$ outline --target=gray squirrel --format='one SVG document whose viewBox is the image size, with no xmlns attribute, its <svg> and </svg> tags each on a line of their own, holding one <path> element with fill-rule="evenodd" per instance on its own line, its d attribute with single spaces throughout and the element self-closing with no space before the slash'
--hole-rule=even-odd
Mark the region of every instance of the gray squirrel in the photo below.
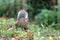
<svg viewBox="0 0 60 40">
<path fill-rule="evenodd" d="M 19 18 L 24 18 L 28 19 L 28 13 L 23 9 L 19 11 L 17 16 L 17 20 L 21 19 Z"/>
<path fill-rule="evenodd" d="M 17 20 L 16 25 L 18 27 L 20 27 L 25 30 L 28 29 L 29 22 L 28 15 L 27 11 L 26 11 L 23 9 L 19 11 L 17 16 Z"/>
</svg>

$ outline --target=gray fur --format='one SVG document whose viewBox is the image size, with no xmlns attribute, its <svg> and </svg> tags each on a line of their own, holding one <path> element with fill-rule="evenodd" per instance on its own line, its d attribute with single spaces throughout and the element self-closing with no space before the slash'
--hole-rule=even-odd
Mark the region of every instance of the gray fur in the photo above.
<svg viewBox="0 0 60 40">
<path fill-rule="evenodd" d="M 28 14 L 25 10 L 21 10 L 18 12 L 17 19 L 18 20 L 21 18 L 27 18 L 28 20 Z"/>
</svg>

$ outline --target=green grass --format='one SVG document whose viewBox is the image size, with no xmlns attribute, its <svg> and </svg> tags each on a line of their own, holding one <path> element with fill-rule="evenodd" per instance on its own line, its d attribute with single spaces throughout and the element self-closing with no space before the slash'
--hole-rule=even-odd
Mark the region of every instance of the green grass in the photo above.
<svg viewBox="0 0 60 40">
<path fill-rule="evenodd" d="M 34 24 L 30 24 L 30 26 L 29 27 L 31 32 L 35 34 L 33 36 L 34 40 L 59 40 L 60 35 L 60 31 L 58 30 L 53 29 L 49 27 L 45 27 L 42 23 L 40 28 L 39 26 Z M 5 22 L 3 18 L 0 18 L 0 35 L 1 37 L 4 36 L 11 38 L 13 37 L 12 34 L 13 36 L 16 31 L 16 35 L 19 37 L 24 37 L 24 33 L 25 34 L 23 30 L 21 28 L 15 29 L 15 20 L 13 18 L 9 19 L 6 21 Z M 13 31 L 7 30 L 7 29 L 9 25 L 12 25 L 13 27 Z"/>
</svg>

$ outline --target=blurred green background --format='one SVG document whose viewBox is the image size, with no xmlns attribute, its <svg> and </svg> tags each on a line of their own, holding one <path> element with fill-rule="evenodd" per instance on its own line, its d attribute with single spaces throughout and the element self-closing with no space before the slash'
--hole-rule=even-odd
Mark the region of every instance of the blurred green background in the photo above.
<svg viewBox="0 0 60 40">
<path fill-rule="evenodd" d="M 29 20 L 33 22 L 35 22 L 35 23 L 40 25 L 41 23 L 47 26 L 53 24 L 51 23 L 58 24 L 60 23 L 60 13 L 58 9 L 60 8 L 60 6 L 58 4 L 58 0 L 52 0 L 54 1 L 50 0 L 0 0 L 0 17 L 3 17 L 8 18 L 6 17 L 11 18 L 15 18 L 16 19 L 17 18 L 17 14 L 19 10 L 24 9 L 28 12 L 29 16 Z M 54 27 L 55 27 L 55 26 L 54 25 Z"/>
<path fill-rule="evenodd" d="M 15 37 L 13 35 L 15 35 L 15 31 L 17 36 L 16 37 L 25 37 L 24 33 L 25 35 L 25 32 L 20 28 L 16 29 L 15 26 L 16 28 L 15 24 L 17 17 L 18 11 L 22 9 L 24 9 L 28 12 L 29 16 L 30 23 L 29 27 L 31 32 L 34 33 L 33 36 L 30 37 L 33 37 L 34 40 L 60 40 L 60 0 L 0 0 L 0 40 L 2 36 L 3 38 L 3 36 L 7 38 L 11 38 Z M 12 32 L 11 30 L 7 30 L 7 29 L 11 24 L 13 29 Z M 28 38 L 26 39 L 28 40 Z M 30 35 L 31 35 L 31 34 L 30 33 Z M 29 36 L 28 35 L 28 37 L 29 37 Z M 11 40 L 12 39 L 10 39 L 10 40 Z"/>
</svg>

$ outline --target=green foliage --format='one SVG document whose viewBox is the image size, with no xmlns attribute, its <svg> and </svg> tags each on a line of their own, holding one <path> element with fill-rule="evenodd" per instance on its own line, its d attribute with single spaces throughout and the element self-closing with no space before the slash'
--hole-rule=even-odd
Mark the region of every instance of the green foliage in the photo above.
<svg viewBox="0 0 60 40">
<path fill-rule="evenodd" d="M 32 24 L 31 24 L 29 28 L 30 28 L 31 31 L 36 31 L 38 29 L 38 25 Z"/>
<path fill-rule="evenodd" d="M 40 26 L 34 25 L 34 24 L 31 24 L 30 28 L 34 29 L 32 31 L 34 32 L 34 40 L 48 40 L 48 39 L 51 40 L 49 36 L 54 35 L 54 36 L 60 35 L 60 32 L 54 29 L 50 28 L 51 26 L 50 27 L 46 27 L 42 24 L 44 27 L 39 27 Z M 44 27 L 45 27 L 45 28 Z M 36 29 L 35 28 L 36 28 Z M 31 30 L 31 29 L 30 30 Z M 34 31 L 33 31 L 34 30 Z"/>
<path fill-rule="evenodd" d="M 57 16 L 57 12 L 45 9 L 41 10 L 41 14 L 40 12 L 36 17 L 35 15 L 35 21 L 39 23 L 42 23 L 48 25 L 56 22 L 54 21 L 57 21 L 56 16 Z"/>
<path fill-rule="evenodd" d="M 25 36 L 24 35 L 24 33 L 21 28 L 18 28 L 16 31 L 16 36 L 21 37 Z"/>
<path fill-rule="evenodd" d="M 48 4 L 47 1 L 48 0 L 27 0 L 27 6 L 28 4 L 27 9 L 29 13 L 29 16 L 31 20 L 34 20 L 34 17 L 41 12 L 41 9 L 47 9 Z"/>
<path fill-rule="evenodd" d="M 13 18 L 9 19 L 6 21 L 5 22 L 3 18 L 0 18 L 0 23 L 1 21 L 0 26 L 0 36 L 13 37 L 15 32 L 16 34 L 16 36 L 21 37 L 25 36 L 24 35 L 23 32 L 21 28 L 16 29 L 15 24 L 15 20 Z M 6 29 L 10 26 L 8 25 L 12 25 L 13 30 L 10 30 Z"/>
<path fill-rule="evenodd" d="M 47 28 L 44 24 L 40 24 L 42 25 L 40 26 L 34 24 L 30 24 L 30 28 L 29 26 L 31 32 L 32 31 L 34 34 L 33 38 L 35 39 L 33 40 L 44 40 L 42 39 L 46 40 L 44 39 L 49 40 L 47 39 L 51 40 L 50 37 L 50 36 L 55 35 L 53 36 L 59 37 L 60 35 L 60 30 L 56 30 L 51 28 L 52 25 L 56 25 L 55 24 L 49 25 Z M 16 29 L 14 23 L 15 23 L 15 20 L 12 18 L 8 20 L 7 19 L 7 23 L 5 22 L 3 22 L 3 18 L 0 18 L 0 23 L 1 21 L 0 28 L 0 36 L 4 36 L 8 38 L 12 38 L 15 32 L 16 34 L 16 36 L 19 37 L 24 37 L 25 32 L 20 28 Z M 13 30 L 11 31 L 12 30 L 7 30 L 9 24 L 10 24 L 13 26 Z M 60 24 L 56 24 L 57 28 L 59 25 Z M 56 39 L 58 38 L 53 38 Z M 13 24 L 12 24 L 12 23 L 13 23 Z"/>
<path fill-rule="evenodd" d="M 18 10 L 16 10 L 21 8 L 19 8 L 20 6 L 21 5 L 20 3 L 19 6 L 15 6 L 19 4 L 18 3 L 17 3 L 13 0 L 1 0 L 0 3 L 1 3 L 0 6 L 0 17 L 6 17 L 4 16 L 11 17 L 16 17 L 16 14 Z"/>
</svg>

